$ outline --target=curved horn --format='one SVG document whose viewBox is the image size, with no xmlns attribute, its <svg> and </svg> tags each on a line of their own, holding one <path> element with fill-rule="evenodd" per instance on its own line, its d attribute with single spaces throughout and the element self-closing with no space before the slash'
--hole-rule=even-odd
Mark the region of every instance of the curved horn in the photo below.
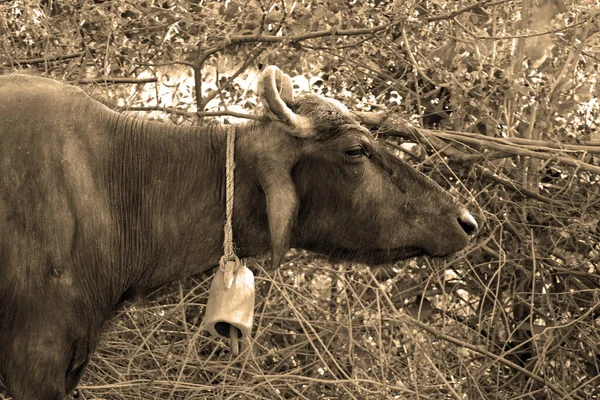
<svg viewBox="0 0 600 400">
<path fill-rule="evenodd" d="M 287 104 L 291 104 L 294 100 L 293 91 L 293 87 L 291 78 L 289 75 L 281 73 L 281 83 L 280 96 L 283 101 Z"/>
<path fill-rule="evenodd" d="M 258 93 L 263 103 L 268 114 L 275 120 L 284 124 L 291 135 L 299 137 L 310 137 L 314 136 L 314 132 L 312 124 L 308 118 L 296 114 L 287 106 L 286 102 L 291 103 L 293 98 L 291 79 L 288 75 L 284 74 L 275 66 L 268 66 L 261 74 L 258 81 Z"/>
</svg>

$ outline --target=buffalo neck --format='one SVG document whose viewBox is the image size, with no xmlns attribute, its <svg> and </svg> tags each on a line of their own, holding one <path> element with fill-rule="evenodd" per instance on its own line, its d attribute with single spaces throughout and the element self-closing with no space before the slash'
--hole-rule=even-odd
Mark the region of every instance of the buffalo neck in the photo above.
<svg viewBox="0 0 600 400">
<path fill-rule="evenodd" d="M 225 216 L 225 152 L 227 130 L 241 130 L 233 126 L 212 125 L 200 127 L 181 127 L 123 116 L 119 116 L 114 123 L 112 140 L 107 152 L 106 180 L 113 217 L 117 227 L 114 240 L 117 274 L 123 282 L 116 283 L 123 293 L 133 293 L 145 292 L 161 285 L 205 270 L 216 264 L 223 251 L 223 235 Z M 247 210 L 250 200 L 239 198 L 238 217 Z M 254 253 L 259 247 L 250 241 L 241 240 L 249 250 L 244 253 Z M 242 179 L 235 179 L 239 187 L 244 184 Z M 247 193 L 243 188 L 237 188 L 236 193 Z"/>
</svg>

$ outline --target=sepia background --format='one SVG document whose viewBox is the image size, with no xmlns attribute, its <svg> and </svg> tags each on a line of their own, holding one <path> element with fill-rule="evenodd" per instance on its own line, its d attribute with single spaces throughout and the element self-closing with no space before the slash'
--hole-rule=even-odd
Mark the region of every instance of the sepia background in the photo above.
<svg viewBox="0 0 600 400">
<path fill-rule="evenodd" d="M 599 124 L 600 4 L 597 0 L 394 0 L 239 0 L 223 1 L 177 0 L 12 0 L 0 2 L 0 74 L 19 72 L 50 77 L 77 85 L 112 108 L 173 124 L 242 123 L 261 114 L 256 94 L 256 76 L 263 66 L 274 64 L 293 77 L 296 92 L 309 91 L 341 100 L 393 152 L 448 189 L 470 208 L 482 226 L 478 237 L 466 251 L 449 260 L 416 259 L 381 267 L 337 263 L 302 252 L 291 252 L 279 269 L 271 271 L 261 259 L 247 261 L 256 274 L 257 292 L 254 334 L 236 357 L 230 354 L 228 344 L 201 331 L 211 273 L 177 282 L 123 309 L 108 327 L 75 396 L 82 399 L 597 399 L 600 395 L 600 139 Z"/>
</svg>

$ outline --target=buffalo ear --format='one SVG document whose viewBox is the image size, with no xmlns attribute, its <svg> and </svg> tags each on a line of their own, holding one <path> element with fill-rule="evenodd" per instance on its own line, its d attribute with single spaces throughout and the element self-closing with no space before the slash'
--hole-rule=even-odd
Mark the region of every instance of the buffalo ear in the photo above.
<svg viewBox="0 0 600 400">
<path fill-rule="evenodd" d="M 267 66 L 258 78 L 258 94 L 265 108 L 266 115 L 272 120 L 280 124 L 285 131 L 291 135 L 302 138 L 313 137 L 314 133 L 313 125 L 307 117 L 296 114 L 287 105 L 293 103 L 293 92 L 291 78 L 287 75 L 282 73 L 278 67 L 274 66 Z"/>
<path fill-rule="evenodd" d="M 285 254 L 289 249 L 292 231 L 298 208 L 298 199 L 295 187 L 289 172 L 268 166 L 264 166 L 259 172 L 259 179 L 266 197 L 267 214 L 270 234 L 271 246 L 271 264 L 273 268 L 276 268 Z"/>
</svg>

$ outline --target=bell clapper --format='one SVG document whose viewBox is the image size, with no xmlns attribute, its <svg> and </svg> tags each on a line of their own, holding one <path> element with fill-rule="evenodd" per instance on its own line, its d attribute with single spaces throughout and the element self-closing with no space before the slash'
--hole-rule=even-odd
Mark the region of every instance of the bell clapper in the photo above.
<svg viewBox="0 0 600 400">
<path fill-rule="evenodd" d="M 231 353 L 236 356 L 239 354 L 239 344 L 237 332 L 237 328 L 232 324 L 230 326 L 230 345 Z"/>
</svg>

